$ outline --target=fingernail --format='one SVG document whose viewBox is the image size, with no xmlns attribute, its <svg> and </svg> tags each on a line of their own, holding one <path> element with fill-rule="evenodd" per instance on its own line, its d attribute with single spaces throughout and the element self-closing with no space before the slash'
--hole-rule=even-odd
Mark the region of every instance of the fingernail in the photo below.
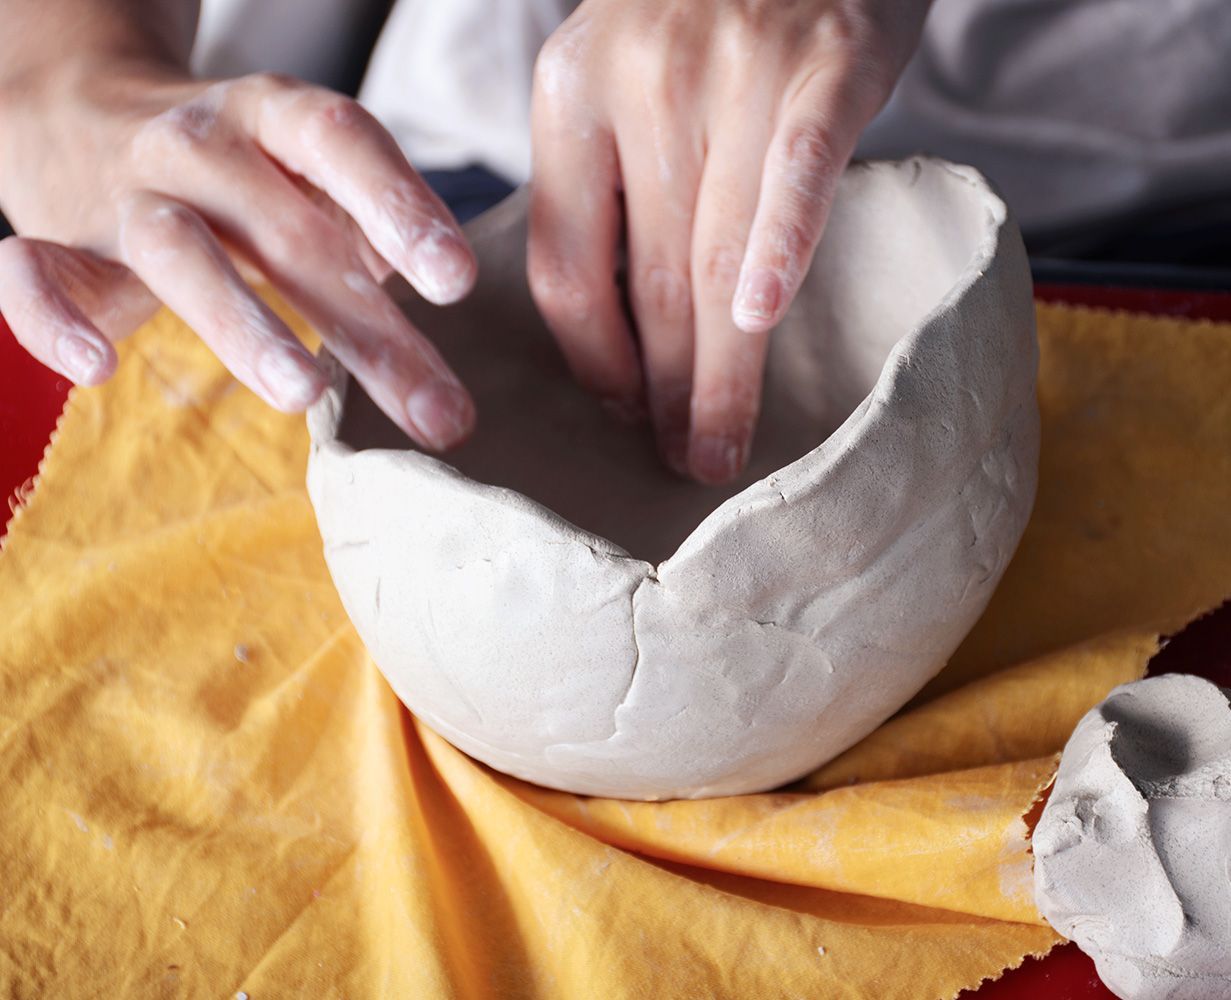
<svg viewBox="0 0 1231 1000">
<path fill-rule="evenodd" d="M 643 422 L 647 416 L 646 406 L 640 396 L 630 396 L 628 397 L 612 397 L 604 398 L 601 402 L 602 407 L 607 414 L 619 422 L 628 425 L 635 425 Z"/>
<path fill-rule="evenodd" d="M 436 381 L 415 391 L 407 400 L 406 409 L 409 419 L 427 444 L 434 450 L 443 451 L 463 441 L 473 429 L 475 415 L 473 404 L 468 394 L 458 385 Z"/>
<path fill-rule="evenodd" d="M 473 257 L 463 240 L 449 230 L 441 228 L 432 230 L 414 243 L 411 251 L 412 267 L 416 288 L 431 302 L 442 305 L 454 302 L 466 295 L 474 284 L 476 269 Z"/>
<path fill-rule="evenodd" d="M 733 318 L 740 327 L 751 332 L 760 332 L 776 316 L 779 309 L 782 295 L 781 281 L 776 273 L 770 269 L 758 268 L 744 275 L 739 284 L 733 307 Z"/>
<path fill-rule="evenodd" d="M 308 357 L 295 351 L 282 348 L 271 348 L 262 355 L 257 366 L 257 375 L 262 385 L 276 405 L 294 411 L 305 409 L 319 397 L 324 387 L 324 377 L 313 361 Z"/>
<path fill-rule="evenodd" d="M 95 345 L 85 338 L 75 333 L 63 333 L 56 342 L 56 356 L 62 367 L 63 373 L 70 377 L 75 383 L 88 385 L 94 382 L 98 374 L 105 364 L 105 356 Z"/>
<path fill-rule="evenodd" d="M 718 435 L 700 435 L 692 440 L 689 455 L 689 469 L 693 476 L 703 483 L 717 485 L 729 482 L 741 472 L 747 459 L 747 440 Z"/>
</svg>

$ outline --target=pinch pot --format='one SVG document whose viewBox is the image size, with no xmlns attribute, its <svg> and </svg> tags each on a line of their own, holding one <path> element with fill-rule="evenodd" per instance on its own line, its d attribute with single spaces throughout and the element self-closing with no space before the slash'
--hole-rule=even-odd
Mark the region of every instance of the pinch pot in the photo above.
<svg viewBox="0 0 1231 1000">
<path fill-rule="evenodd" d="M 980 615 L 1020 538 L 1034 499 L 1038 454 L 1037 357 L 1029 269 L 1019 235 L 1002 202 L 973 169 L 920 158 L 851 165 L 842 178 L 824 239 L 792 312 L 770 339 L 762 417 L 748 470 L 740 481 L 721 489 L 685 482 L 660 464 L 649 427 L 620 425 L 574 384 L 531 301 L 525 280 L 526 194 L 518 193 L 467 227 L 480 261 L 480 282 L 467 301 L 446 309 L 431 308 L 403 287 L 398 296 L 414 322 L 433 340 L 476 397 L 480 424 L 470 443 L 441 459 L 415 450 L 336 363 L 333 386 L 310 411 L 309 489 L 337 592 L 372 658 L 409 710 L 461 750 L 503 772 L 559 790 L 636 799 L 715 796 L 768 790 L 808 773 L 871 732 L 936 674 Z"/>
</svg>

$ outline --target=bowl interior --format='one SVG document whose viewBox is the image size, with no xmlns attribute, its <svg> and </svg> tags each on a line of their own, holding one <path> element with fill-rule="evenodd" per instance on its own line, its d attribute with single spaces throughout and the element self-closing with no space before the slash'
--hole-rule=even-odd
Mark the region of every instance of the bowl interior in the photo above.
<svg viewBox="0 0 1231 1000">
<path fill-rule="evenodd" d="M 920 324 L 960 279 L 989 235 L 988 195 L 965 178 L 935 163 L 911 161 L 901 164 L 854 165 L 843 177 L 824 238 L 804 288 L 785 323 L 771 336 L 761 419 L 748 469 L 738 481 L 720 488 L 697 485 L 677 477 L 659 462 L 649 424 L 629 427 L 614 420 L 570 378 L 552 338 L 535 311 L 525 285 L 525 214 L 519 205 L 504 205 L 475 233 L 480 262 L 479 286 L 463 304 L 440 310 L 406 294 L 404 304 L 412 319 L 435 343 L 476 397 L 480 420 L 473 439 L 446 459 L 470 479 L 522 492 L 583 529 L 613 541 L 638 558 L 657 563 L 669 557 L 702 520 L 726 499 L 818 447 L 871 391 L 893 346 Z M 352 380 L 339 438 L 355 449 L 413 447 Z"/>
</svg>

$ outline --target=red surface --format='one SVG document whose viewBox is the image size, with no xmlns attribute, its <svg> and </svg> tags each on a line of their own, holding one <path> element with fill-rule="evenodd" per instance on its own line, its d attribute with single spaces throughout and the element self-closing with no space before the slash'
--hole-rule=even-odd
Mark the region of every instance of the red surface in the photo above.
<svg viewBox="0 0 1231 1000">
<path fill-rule="evenodd" d="M 0 317 L 0 489 L 11 498 L 35 472 L 68 390 L 67 383 L 22 352 Z M 965 996 L 988 1000 L 1112 1000 L 1114 996 L 1099 981 L 1092 962 L 1072 944 L 1058 948 L 1041 960 L 1029 959 L 1019 968 Z M 1038 286 L 1036 293 L 1041 300 L 1141 311 L 1194 319 L 1231 320 L 1231 294 L 1218 294 L 1076 286 Z M 1150 673 L 1187 672 L 1205 676 L 1231 687 L 1231 602 L 1177 635 L 1151 662 Z M 8 510 L 0 511 L 7 525 Z"/>
<path fill-rule="evenodd" d="M 1231 321 L 1231 292 L 1191 292 L 1142 288 L 1121 288 L 1109 286 L 1059 285 L 1035 285 L 1035 297 L 1043 301 L 1098 307 L 1190 319 L 1208 319 L 1218 321 Z"/>
<path fill-rule="evenodd" d="M 69 385 L 67 381 L 31 358 L 16 342 L 0 316 L 0 493 L 10 501 L 0 508 L 0 536 L 9 518 L 14 493 L 35 473 L 63 404 Z"/>
</svg>

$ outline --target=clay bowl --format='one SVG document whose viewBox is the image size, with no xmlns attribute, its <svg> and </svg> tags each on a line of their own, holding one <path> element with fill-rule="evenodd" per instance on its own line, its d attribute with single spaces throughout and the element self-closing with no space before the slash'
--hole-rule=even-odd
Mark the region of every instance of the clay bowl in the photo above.
<svg viewBox="0 0 1231 1000">
<path fill-rule="evenodd" d="M 334 386 L 310 412 L 309 487 L 337 591 L 372 657 L 406 706 L 454 745 L 496 769 L 543 785 L 580 793 L 642 799 L 713 796 L 766 790 L 806 774 L 872 731 L 935 675 L 980 614 L 1019 540 L 1033 501 L 1037 467 L 1036 347 L 1028 261 L 1004 206 L 975 171 L 932 160 L 852 165 L 843 178 L 827 231 L 800 299 L 771 340 L 763 414 L 750 467 L 741 481 L 722 490 L 684 482 L 659 464 L 648 428 L 620 426 L 573 383 L 531 302 L 524 277 L 525 201 L 517 194 L 468 228 L 480 259 L 480 284 L 464 304 L 440 311 L 406 295 L 406 308 L 475 393 L 481 421 L 472 442 L 443 460 L 416 451 L 339 368 Z"/>
</svg>

